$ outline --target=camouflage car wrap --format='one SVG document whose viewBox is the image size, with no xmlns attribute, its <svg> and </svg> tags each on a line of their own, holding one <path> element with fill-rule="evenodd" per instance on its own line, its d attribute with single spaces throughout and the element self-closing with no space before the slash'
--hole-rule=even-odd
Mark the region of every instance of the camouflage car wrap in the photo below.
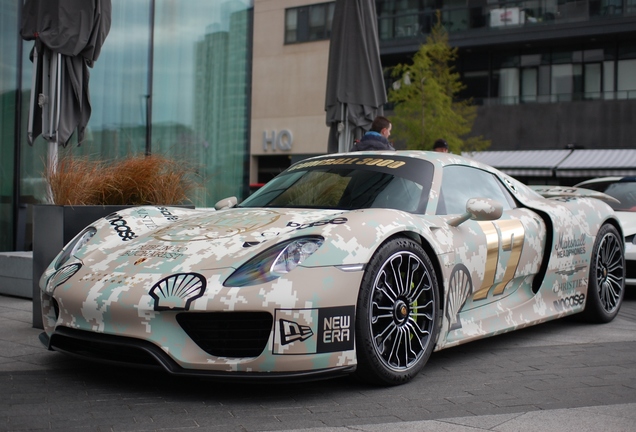
<svg viewBox="0 0 636 432">
<path fill-rule="evenodd" d="M 158 363 L 173 373 L 199 373 L 226 376 L 308 376 L 333 372 L 353 372 L 357 366 L 355 313 L 367 265 L 384 243 L 399 236 L 415 240 L 428 253 L 438 280 L 440 323 L 433 346 L 434 351 L 583 311 L 588 297 L 590 267 L 597 234 L 606 223 L 621 229 L 611 208 L 596 197 L 556 196 L 547 199 L 511 177 L 475 161 L 450 154 L 408 151 L 404 152 L 364 152 L 317 157 L 292 165 L 282 176 L 314 170 L 318 175 L 329 169 L 398 175 L 411 180 L 408 187 L 421 194 L 406 211 L 401 204 L 373 205 L 360 208 L 338 208 L 338 204 L 314 208 L 249 205 L 258 202 L 259 195 L 236 208 L 222 210 L 145 206 L 119 211 L 95 222 L 62 250 L 40 278 L 44 332 L 42 340 L 50 348 L 82 355 L 72 342 L 82 341 L 102 347 L 115 346 L 141 350 L 151 358 L 147 361 L 113 358 L 123 363 Z M 471 212 L 440 214 L 444 169 L 452 165 L 490 175 L 512 205 L 504 209 L 491 197 L 477 196 L 470 200 Z M 259 262 L 295 240 L 309 253 L 294 269 L 272 275 Z"/>
</svg>

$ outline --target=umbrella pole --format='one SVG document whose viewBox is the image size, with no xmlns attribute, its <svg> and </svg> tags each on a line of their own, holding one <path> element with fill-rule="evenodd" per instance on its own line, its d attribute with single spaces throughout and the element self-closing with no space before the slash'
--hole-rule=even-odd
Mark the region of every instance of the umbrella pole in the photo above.
<svg viewBox="0 0 636 432">
<path fill-rule="evenodd" d="M 28 119 L 28 123 L 27 134 L 29 143 L 32 144 L 35 138 L 33 135 L 33 127 L 35 112 L 35 106 L 37 99 L 36 91 L 37 81 L 37 72 L 38 68 L 39 56 L 37 46 L 34 46 L 33 51 L 33 67 L 32 82 L 30 98 Z"/>
<path fill-rule="evenodd" d="M 349 135 L 348 112 L 348 105 L 343 103 L 341 105 L 341 122 L 338 128 L 339 133 L 338 146 L 338 153 L 348 152 L 350 147 L 349 142 Z"/>
<path fill-rule="evenodd" d="M 48 141 L 49 131 L 50 128 L 49 123 L 49 112 L 50 106 L 48 98 L 50 97 L 51 71 L 50 65 L 51 61 L 51 52 L 43 49 L 41 58 L 42 64 L 42 92 L 37 96 L 38 100 L 37 104 L 41 107 L 42 113 L 41 112 L 42 120 L 42 137 Z"/>
<path fill-rule="evenodd" d="M 338 124 L 338 144 L 337 153 L 340 153 L 343 146 L 343 138 L 344 118 L 344 105 L 342 102 L 340 105 L 340 118 L 341 116 L 340 121 Z"/>
<path fill-rule="evenodd" d="M 54 131 L 53 120 L 56 116 L 54 112 L 58 105 L 55 92 L 59 90 L 59 84 L 58 80 L 59 76 L 58 70 L 61 65 L 59 61 L 60 54 L 55 55 L 47 50 L 43 50 L 40 61 L 42 61 L 42 93 L 37 96 L 37 102 L 42 110 L 42 136 L 47 142 L 47 158 L 46 165 L 47 175 L 54 174 L 57 169 L 58 151 L 56 129 Z M 51 186 L 47 182 L 47 195 L 49 203 L 53 203 L 53 196 Z"/>
<path fill-rule="evenodd" d="M 55 90 L 56 100 L 55 109 L 54 111 L 55 115 L 53 125 L 54 141 L 56 144 L 60 144 L 58 139 L 59 135 L 59 125 L 61 113 L 61 88 L 63 77 L 62 58 L 62 54 L 58 52 L 57 56 L 56 67 L 56 92 Z"/>
<path fill-rule="evenodd" d="M 62 72 L 61 71 L 62 61 L 60 52 L 51 55 L 51 73 L 49 85 L 50 92 L 50 96 L 47 102 L 48 110 L 48 129 L 47 134 L 43 137 L 48 141 L 47 168 L 50 173 L 55 173 L 57 169 L 58 153 L 58 128 L 60 113 Z"/>
<path fill-rule="evenodd" d="M 349 138 L 349 131 L 348 110 L 348 105 L 349 104 L 345 105 L 345 137 L 343 149 L 340 151 L 344 152 L 348 152 L 350 147 Z"/>
</svg>

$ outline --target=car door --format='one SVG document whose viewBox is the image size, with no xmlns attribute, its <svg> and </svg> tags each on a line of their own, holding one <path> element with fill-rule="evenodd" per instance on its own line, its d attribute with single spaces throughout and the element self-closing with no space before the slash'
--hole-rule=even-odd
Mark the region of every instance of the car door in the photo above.
<svg viewBox="0 0 636 432">
<path fill-rule="evenodd" d="M 519 206 L 512 195 L 498 178 L 490 172 L 469 166 L 451 165 L 444 168 L 437 213 L 449 217 L 449 222 L 466 212 L 466 203 L 471 198 L 488 198 L 500 204 L 504 208 L 500 218 L 492 220 L 467 220 L 450 228 L 454 244 L 454 256 L 447 274 L 447 290 L 444 321 L 442 330 L 447 332 L 447 342 L 493 334 L 513 325 L 505 316 L 528 301 L 534 294 L 532 290 L 533 277 L 539 270 L 543 251 L 546 227 L 541 218 L 531 210 Z"/>
</svg>

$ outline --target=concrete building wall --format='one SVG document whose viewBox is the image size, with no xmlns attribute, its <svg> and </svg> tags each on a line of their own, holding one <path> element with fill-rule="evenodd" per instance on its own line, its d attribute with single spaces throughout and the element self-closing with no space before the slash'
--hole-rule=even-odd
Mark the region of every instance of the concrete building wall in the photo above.
<svg viewBox="0 0 636 432">
<path fill-rule="evenodd" d="M 254 23 L 252 81 L 252 103 L 250 144 L 252 159 L 251 176 L 250 181 L 255 182 L 256 170 L 254 166 L 258 161 L 257 156 L 309 154 L 326 153 L 329 128 L 326 127 L 324 106 L 329 48 L 329 41 L 319 41 L 285 45 L 284 41 L 285 21 L 285 9 L 316 3 L 316 0 L 259 0 L 254 3 Z M 269 141 L 264 149 L 264 138 Z"/>
<path fill-rule="evenodd" d="M 613 149 L 636 149 L 636 100 L 617 100 L 615 101 L 587 101 L 573 102 L 490 106 L 478 108 L 478 115 L 473 128 L 473 134 L 483 136 L 493 142 L 489 150 L 521 150 L 544 149 L 561 149 L 570 144 L 590 149 L 608 148 Z"/>
</svg>

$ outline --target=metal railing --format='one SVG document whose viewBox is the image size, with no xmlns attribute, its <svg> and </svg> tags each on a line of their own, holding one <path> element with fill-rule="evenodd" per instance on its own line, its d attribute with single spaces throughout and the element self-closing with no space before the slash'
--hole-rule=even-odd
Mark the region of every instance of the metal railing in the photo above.
<svg viewBox="0 0 636 432">
<path fill-rule="evenodd" d="M 582 92 L 566 93 L 546 95 L 533 95 L 511 96 L 484 98 L 472 98 L 475 105 L 485 106 L 508 105 L 514 105 L 532 103 L 551 103 L 581 101 L 604 100 L 619 100 L 636 99 L 636 89 L 629 91 L 603 92 Z"/>
</svg>

